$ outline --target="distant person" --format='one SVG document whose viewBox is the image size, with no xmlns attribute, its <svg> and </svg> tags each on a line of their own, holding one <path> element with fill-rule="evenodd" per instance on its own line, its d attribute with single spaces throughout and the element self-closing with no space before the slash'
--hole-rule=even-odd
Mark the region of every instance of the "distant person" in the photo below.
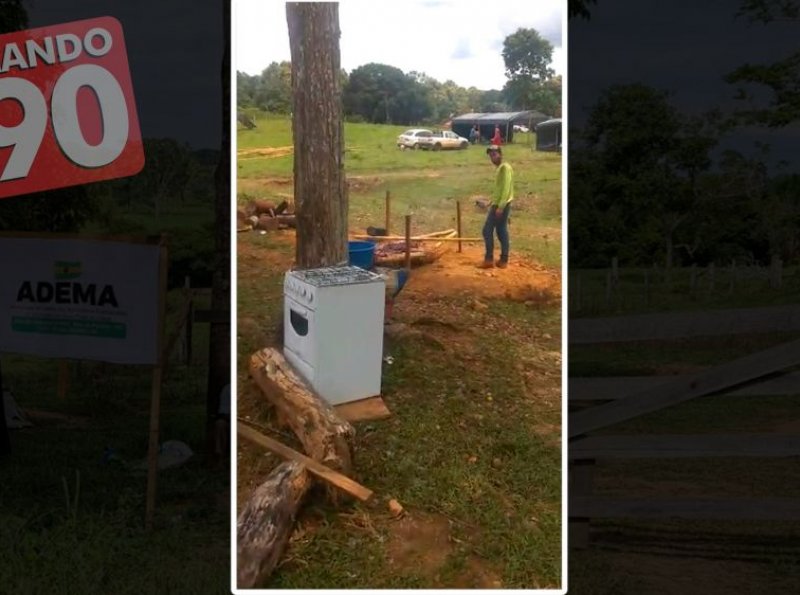
<svg viewBox="0 0 800 595">
<path fill-rule="evenodd" d="M 469 140 L 471 144 L 476 144 L 478 136 L 477 127 L 472 127 L 469 134 Z"/>
<path fill-rule="evenodd" d="M 483 236 L 485 243 L 485 258 L 480 268 L 491 268 L 495 266 L 499 268 L 506 268 L 509 258 L 510 244 L 508 226 L 511 203 L 514 197 L 513 184 L 513 169 L 509 163 L 503 161 L 501 146 L 493 144 L 487 148 L 487 154 L 496 168 L 493 194 L 490 202 L 487 217 L 483 229 Z M 494 236 L 496 232 L 501 248 L 499 261 L 494 262 Z"/>
<path fill-rule="evenodd" d="M 502 138 L 499 125 L 495 126 L 494 134 L 490 142 L 490 144 L 498 147 L 502 145 Z"/>
</svg>

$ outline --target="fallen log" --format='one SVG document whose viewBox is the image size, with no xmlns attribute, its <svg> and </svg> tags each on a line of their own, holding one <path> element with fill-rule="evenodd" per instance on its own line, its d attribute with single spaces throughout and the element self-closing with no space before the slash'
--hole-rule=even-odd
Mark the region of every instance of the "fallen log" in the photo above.
<svg viewBox="0 0 800 595">
<path fill-rule="evenodd" d="M 264 483 L 257 487 L 243 508 L 237 520 L 237 581 L 239 589 L 248 589 L 262 586 L 280 561 L 293 530 L 295 518 L 304 498 L 311 487 L 311 478 L 304 465 L 296 462 L 283 462 L 275 468 Z"/>
<path fill-rule="evenodd" d="M 278 204 L 278 205 L 274 210 L 275 215 L 279 215 L 284 214 L 287 210 L 289 206 L 289 203 L 285 200 Z"/>
<path fill-rule="evenodd" d="M 289 215 L 283 214 L 285 215 L 277 215 L 276 218 L 279 223 L 287 226 L 291 228 L 296 228 L 297 225 L 296 220 L 296 215 Z"/>
<path fill-rule="evenodd" d="M 243 438 L 256 445 L 266 449 L 288 461 L 293 461 L 305 465 L 309 472 L 326 483 L 363 502 L 367 502 L 374 496 L 372 491 L 348 477 L 331 469 L 270 437 L 263 434 L 241 422 L 237 422 L 237 432 Z"/>
<path fill-rule="evenodd" d="M 277 218 L 274 218 L 268 215 L 264 214 L 264 215 L 259 216 L 258 222 L 257 229 L 265 231 L 275 231 L 279 229 L 279 222 Z"/>
<path fill-rule="evenodd" d="M 352 472 L 352 453 L 351 444 L 355 434 L 353 426 L 338 416 L 330 405 L 314 394 L 294 371 L 279 351 L 273 348 L 265 348 L 253 354 L 250 359 L 250 374 L 267 401 L 273 404 L 301 442 L 307 455 L 311 458 L 327 467 L 346 475 Z M 338 500 L 338 491 L 328 488 L 328 495 L 334 502 Z"/>
</svg>

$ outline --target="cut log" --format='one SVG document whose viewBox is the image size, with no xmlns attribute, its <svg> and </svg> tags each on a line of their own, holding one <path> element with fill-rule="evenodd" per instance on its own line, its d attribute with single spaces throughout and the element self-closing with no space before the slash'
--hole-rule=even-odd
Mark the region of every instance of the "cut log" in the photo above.
<svg viewBox="0 0 800 595">
<path fill-rule="evenodd" d="M 353 426 L 338 416 L 330 405 L 313 393 L 301 378 L 296 374 L 280 352 L 273 348 L 267 348 L 254 353 L 250 359 L 250 374 L 266 399 L 276 407 L 301 442 L 307 455 L 311 458 L 334 470 L 347 475 L 352 472 L 352 455 L 351 444 L 355 434 Z M 338 498 L 338 493 L 330 488 L 327 493 L 335 502 Z"/>
<path fill-rule="evenodd" d="M 281 215 L 277 215 L 277 221 L 281 224 L 285 225 L 291 228 L 297 228 L 296 215 L 289 215 L 283 214 Z"/>
<path fill-rule="evenodd" d="M 275 468 L 266 481 L 257 488 L 245 504 L 237 520 L 237 581 L 239 589 L 249 589 L 262 586 L 277 565 L 281 558 L 294 528 L 295 518 L 304 498 L 311 486 L 311 478 L 303 464 L 295 462 L 284 462 Z"/>
<path fill-rule="evenodd" d="M 280 203 L 276 206 L 274 211 L 276 215 L 280 215 L 285 213 L 289 207 L 289 203 L 285 200 Z"/>
<path fill-rule="evenodd" d="M 279 222 L 277 218 L 270 217 L 268 214 L 259 216 L 257 229 L 265 231 L 274 231 L 278 230 L 279 226 Z"/>
<path fill-rule="evenodd" d="M 348 477 L 331 469 L 270 437 L 263 434 L 241 422 L 237 422 L 237 433 L 243 438 L 289 461 L 293 461 L 305 465 L 309 472 L 329 485 L 363 502 L 369 502 L 373 495 L 372 491 Z"/>
</svg>

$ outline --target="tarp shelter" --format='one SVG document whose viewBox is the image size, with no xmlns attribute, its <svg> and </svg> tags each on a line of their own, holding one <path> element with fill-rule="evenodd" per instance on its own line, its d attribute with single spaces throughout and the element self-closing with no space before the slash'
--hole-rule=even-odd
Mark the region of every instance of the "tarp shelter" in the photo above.
<svg viewBox="0 0 800 595">
<path fill-rule="evenodd" d="M 479 126 L 482 141 L 486 142 L 490 140 L 494 133 L 495 126 L 499 126 L 504 143 L 513 143 L 513 125 L 520 124 L 530 127 L 547 118 L 543 114 L 533 111 L 522 111 L 520 112 L 478 113 L 470 113 L 461 115 L 452 119 L 452 131 L 465 138 L 469 138 L 470 129 L 477 125 Z"/>
<path fill-rule="evenodd" d="M 562 120 L 559 118 L 545 121 L 536 126 L 536 150 L 541 151 L 560 151 L 562 142 Z"/>
</svg>

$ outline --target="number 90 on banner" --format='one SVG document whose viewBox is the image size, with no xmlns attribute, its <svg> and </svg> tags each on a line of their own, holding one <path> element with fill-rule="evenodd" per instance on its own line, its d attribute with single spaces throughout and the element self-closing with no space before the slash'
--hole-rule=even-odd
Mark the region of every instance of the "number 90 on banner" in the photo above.
<svg viewBox="0 0 800 595">
<path fill-rule="evenodd" d="M 139 173 L 144 165 L 144 153 L 121 23 L 110 17 L 93 19 L 23 31 L 0 36 L 0 199 L 40 191 L 129 176 Z"/>
</svg>

